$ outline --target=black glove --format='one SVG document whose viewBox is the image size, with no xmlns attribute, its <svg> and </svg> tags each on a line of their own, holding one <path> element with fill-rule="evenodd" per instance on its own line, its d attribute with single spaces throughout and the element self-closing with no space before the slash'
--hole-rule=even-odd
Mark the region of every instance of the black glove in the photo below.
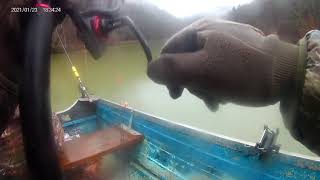
<svg viewBox="0 0 320 180">
<path fill-rule="evenodd" d="M 241 24 L 227 21 L 215 20 L 201 20 L 192 24 L 176 34 L 166 43 L 161 52 L 161 57 L 148 65 L 148 75 L 154 82 L 166 85 L 172 98 L 177 98 L 181 96 L 184 88 L 186 88 L 193 94 L 202 99 L 209 108 L 214 111 L 217 110 L 219 103 L 231 102 L 242 105 L 253 106 L 262 106 L 269 105 L 281 100 L 282 95 L 290 88 L 295 75 L 298 53 L 298 47 L 281 41 L 274 35 L 266 36 L 259 30 L 249 25 Z"/>
</svg>

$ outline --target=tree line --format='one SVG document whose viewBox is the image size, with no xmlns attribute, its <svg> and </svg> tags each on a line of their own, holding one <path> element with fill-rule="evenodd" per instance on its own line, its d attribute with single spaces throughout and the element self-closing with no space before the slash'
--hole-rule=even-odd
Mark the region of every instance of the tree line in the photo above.
<svg viewBox="0 0 320 180">
<path fill-rule="evenodd" d="M 177 18 L 165 11 L 160 9 L 156 6 L 144 0 L 139 1 L 131 2 L 125 4 L 122 8 L 120 14 L 124 16 L 129 16 L 135 23 L 147 40 L 159 40 L 166 39 L 185 26 L 189 24 L 199 17 L 198 16 L 182 19 Z M 71 21 L 70 18 L 66 18 L 62 25 L 63 27 L 63 31 L 58 26 L 58 31 L 60 35 L 65 35 L 64 39 L 67 45 L 67 49 L 72 50 L 80 49 L 84 47 L 81 41 L 79 41 L 77 35 L 76 30 Z M 132 31 L 127 27 L 123 27 L 115 30 L 110 34 L 108 36 L 107 43 L 111 44 L 125 41 L 129 41 L 136 40 L 136 38 Z M 53 47 L 54 51 L 59 52 L 63 52 L 58 38 L 54 33 L 53 42 Z M 78 3 L 80 10 L 82 6 L 86 6 L 86 0 L 80 0 L 81 3 Z"/>
<path fill-rule="evenodd" d="M 306 34 L 309 30 L 314 29 L 319 29 L 320 25 L 320 0 L 256 0 L 252 2 L 252 3 L 233 8 L 231 12 L 228 14 L 227 18 L 231 20 L 252 25 L 262 30 L 267 34 L 272 34 L 270 33 L 278 34 L 280 38 L 286 41 L 295 43 Z"/>
<path fill-rule="evenodd" d="M 305 33 L 312 29 L 319 29 L 320 25 L 320 0 L 255 0 L 251 3 L 235 7 L 224 17 L 229 20 L 252 25 L 260 29 L 267 34 L 277 34 L 283 40 L 290 42 L 295 43 L 306 34 Z M 149 40 L 166 39 L 185 26 L 206 15 L 200 14 L 196 16 L 179 19 L 145 0 L 137 0 L 126 3 L 121 10 L 121 14 L 131 17 L 148 41 Z M 67 18 L 63 24 L 63 32 L 60 28 L 60 34 L 64 34 L 65 36 L 64 40 L 68 49 L 80 49 L 84 47 L 82 43 L 78 39 L 76 31 L 72 24 L 71 20 Z M 109 36 L 107 40 L 109 44 L 127 41 L 135 40 L 136 38 L 129 28 L 125 27 L 113 31 Z M 54 50 L 61 52 L 62 49 L 56 36 L 54 36 L 53 43 Z M 88 6 L 88 0 L 78 0 L 79 9 Z"/>
</svg>

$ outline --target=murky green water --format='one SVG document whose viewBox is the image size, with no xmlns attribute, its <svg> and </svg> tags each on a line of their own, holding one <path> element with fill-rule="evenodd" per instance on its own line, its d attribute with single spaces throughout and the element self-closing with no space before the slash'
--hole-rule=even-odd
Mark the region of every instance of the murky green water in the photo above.
<svg viewBox="0 0 320 180">
<path fill-rule="evenodd" d="M 278 141 L 281 145 L 281 149 L 288 151 L 311 155 L 313 154 L 292 138 L 284 127 L 278 107 L 278 105 L 261 108 L 251 108 L 228 104 L 221 106 L 219 111 L 215 113 L 210 112 L 200 100 L 185 91 L 182 97 L 177 100 L 171 99 L 165 87 L 156 84 L 149 80 L 145 74 L 146 66 L 146 62 L 143 51 L 138 44 L 133 43 L 122 45 L 109 47 L 104 57 L 97 61 L 93 60 L 85 51 L 75 52 L 71 53 L 71 58 L 79 70 L 81 78 L 89 88 L 90 92 L 94 93 L 96 96 L 120 103 L 128 102 L 131 107 L 164 118 L 211 132 L 228 136 L 246 141 L 255 142 L 259 140 L 264 124 L 272 128 L 280 128 L 280 133 Z M 62 110 L 72 104 L 80 95 L 78 91 L 78 84 L 71 71 L 71 68 L 66 59 L 64 54 L 53 55 L 52 66 L 52 106 L 54 111 Z M 158 54 L 162 43 L 160 42 L 151 43 L 154 55 Z"/>
</svg>

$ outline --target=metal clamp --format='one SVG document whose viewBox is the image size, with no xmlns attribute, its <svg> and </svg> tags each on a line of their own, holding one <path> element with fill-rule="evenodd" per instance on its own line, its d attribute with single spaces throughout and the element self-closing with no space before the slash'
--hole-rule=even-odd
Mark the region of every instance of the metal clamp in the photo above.
<svg viewBox="0 0 320 180">
<path fill-rule="evenodd" d="M 261 152 L 262 154 L 271 153 L 278 153 L 280 148 L 280 145 L 276 144 L 276 141 L 279 133 L 279 129 L 278 128 L 274 131 L 269 128 L 265 124 L 264 129 L 264 130 L 260 140 L 257 144 L 256 142 L 255 148 Z"/>
</svg>

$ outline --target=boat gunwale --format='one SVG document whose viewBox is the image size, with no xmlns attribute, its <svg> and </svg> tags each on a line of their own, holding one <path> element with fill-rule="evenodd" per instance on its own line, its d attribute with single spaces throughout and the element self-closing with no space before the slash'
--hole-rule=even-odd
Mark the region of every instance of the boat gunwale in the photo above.
<svg viewBox="0 0 320 180">
<path fill-rule="evenodd" d="M 212 132 L 210 132 L 206 130 L 195 127 L 190 126 L 182 123 L 174 122 L 170 120 L 135 109 L 131 107 L 125 107 L 121 105 L 118 103 L 102 98 L 97 98 L 93 101 L 96 102 L 101 102 L 106 103 L 115 107 L 115 108 L 119 108 L 123 110 L 130 111 L 133 113 L 136 113 L 143 116 L 147 116 L 150 117 L 146 120 L 162 125 L 169 126 L 178 130 L 181 131 L 181 130 L 191 132 L 193 134 L 202 138 L 209 139 L 219 139 L 223 141 L 229 141 L 228 144 L 233 144 L 233 146 L 243 146 L 243 148 L 248 148 L 248 151 L 252 151 L 255 150 L 254 145 L 255 147 L 255 143 L 250 142 L 227 136 Z M 291 152 L 283 150 L 280 150 L 278 154 L 279 155 L 286 156 L 290 156 L 296 158 L 301 158 L 307 160 L 313 161 L 320 162 L 320 157 L 305 155 L 298 153 Z M 86 101 L 85 99 L 79 98 L 72 104 L 72 105 L 63 110 L 55 112 L 58 114 L 64 113 L 68 111 L 74 107 L 77 103 L 79 101 Z M 221 144 L 221 145 L 226 147 L 226 144 L 222 144 L 221 141 L 217 141 L 216 144 Z"/>
</svg>

